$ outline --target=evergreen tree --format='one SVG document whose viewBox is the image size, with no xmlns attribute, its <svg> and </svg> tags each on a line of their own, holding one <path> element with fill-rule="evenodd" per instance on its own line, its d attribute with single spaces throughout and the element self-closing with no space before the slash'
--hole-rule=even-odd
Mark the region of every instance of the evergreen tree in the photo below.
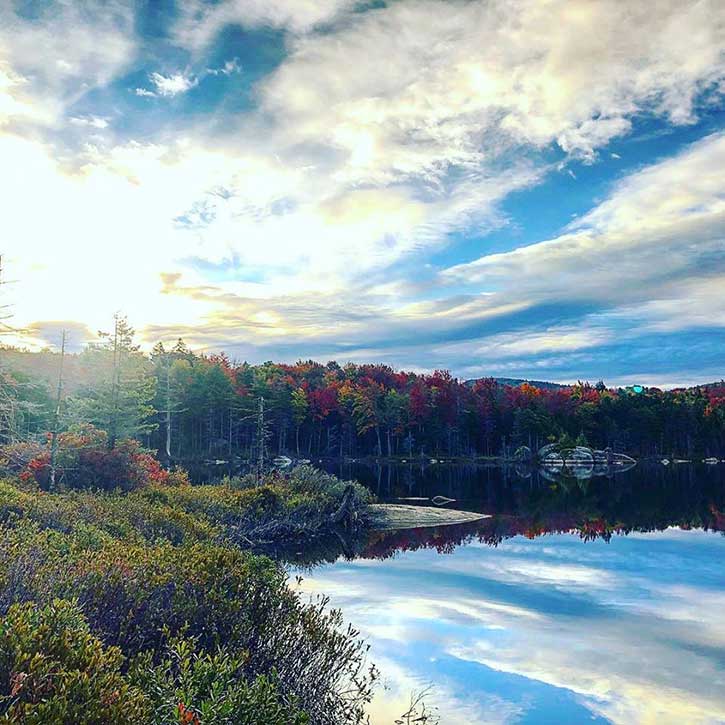
<svg viewBox="0 0 725 725">
<path fill-rule="evenodd" d="M 156 381 L 149 362 L 133 342 L 134 331 L 124 316 L 116 314 L 114 318 L 114 329 L 112 333 L 98 332 L 103 342 L 88 347 L 84 353 L 92 382 L 83 388 L 72 404 L 73 417 L 78 421 L 92 424 L 108 433 L 108 446 L 112 450 L 119 439 L 139 437 L 152 431 L 157 425 L 151 419 L 155 412 L 152 403 L 155 395 Z"/>
<path fill-rule="evenodd" d="M 296 452 L 299 457 L 300 451 L 300 444 L 299 437 L 300 429 L 308 417 L 309 409 L 309 405 L 306 393 L 304 389 L 300 387 L 293 391 L 291 395 L 292 416 L 296 427 L 295 432 Z"/>
</svg>

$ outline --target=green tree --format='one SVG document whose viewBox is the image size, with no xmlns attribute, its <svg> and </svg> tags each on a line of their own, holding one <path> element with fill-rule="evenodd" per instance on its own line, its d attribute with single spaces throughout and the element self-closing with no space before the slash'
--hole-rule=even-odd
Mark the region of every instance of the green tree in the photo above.
<svg viewBox="0 0 725 725">
<path fill-rule="evenodd" d="M 309 412 L 309 403 L 307 397 L 306 391 L 301 387 L 292 391 L 291 397 L 292 413 L 293 419 L 296 427 L 295 431 L 296 447 L 298 457 L 300 453 L 299 433 L 301 427 L 307 419 Z"/>
<path fill-rule="evenodd" d="M 371 430 L 375 430 L 377 446 L 377 455 L 382 455 L 381 424 L 383 417 L 383 401 L 385 390 L 383 385 L 374 381 L 370 381 L 366 384 L 361 386 L 356 391 L 353 413 L 358 433 L 362 435 Z"/>
<path fill-rule="evenodd" d="M 392 455 L 391 436 L 397 439 L 404 431 L 405 423 L 405 417 L 408 407 L 408 395 L 398 392 L 395 388 L 391 388 L 385 394 L 382 405 L 383 411 L 383 418 L 385 425 L 386 431 L 388 455 Z"/>
<path fill-rule="evenodd" d="M 158 425 L 150 419 L 156 412 L 152 404 L 155 396 L 156 382 L 150 362 L 133 342 L 134 331 L 124 316 L 116 314 L 114 318 L 114 329 L 112 333 L 98 333 L 103 342 L 89 346 L 84 352 L 85 363 L 89 369 L 90 383 L 86 385 L 72 403 L 73 416 L 77 422 L 86 422 L 108 432 L 108 449 L 113 449 L 119 439 L 136 437 L 149 433 Z"/>
</svg>

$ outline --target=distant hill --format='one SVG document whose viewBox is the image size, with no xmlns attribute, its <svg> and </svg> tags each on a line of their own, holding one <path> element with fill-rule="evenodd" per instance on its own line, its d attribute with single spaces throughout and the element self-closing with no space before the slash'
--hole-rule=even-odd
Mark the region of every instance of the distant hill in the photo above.
<svg viewBox="0 0 725 725">
<path fill-rule="evenodd" d="M 44 384 L 50 390 L 54 390 L 57 383 L 60 357 L 58 352 L 47 350 L 37 352 L 9 347 L 0 347 L 0 368 L 5 368 L 23 373 Z M 76 354 L 67 354 L 64 363 L 64 388 L 67 393 L 72 393 L 88 381 L 81 365 L 80 357 Z"/>
<path fill-rule="evenodd" d="M 538 388 L 551 390 L 562 389 L 570 387 L 569 385 L 560 384 L 552 382 L 520 379 L 494 377 L 493 379 L 501 385 L 506 385 L 516 387 L 526 383 Z M 700 388 L 705 390 L 725 387 L 725 379 L 719 381 L 690 386 L 683 386 L 677 389 L 685 390 L 690 389 Z M 466 380 L 467 385 L 474 385 L 480 379 L 486 378 L 484 378 Z M 644 386 L 650 388 L 653 386 Z"/>
<path fill-rule="evenodd" d="M 551 382 L 531 380 L 506 378 L 497 377 L 493 379 L 501 385 L 506 385 L 516 387 L 526 383 L 538 388 L 551 390 L 567 388 L 569 386 Z M 474 385 L 478 379 L 471 379 L 466 381 L 466 385 Z M 486 378 L 478 378 L 482 380 Z"/>
</svg>

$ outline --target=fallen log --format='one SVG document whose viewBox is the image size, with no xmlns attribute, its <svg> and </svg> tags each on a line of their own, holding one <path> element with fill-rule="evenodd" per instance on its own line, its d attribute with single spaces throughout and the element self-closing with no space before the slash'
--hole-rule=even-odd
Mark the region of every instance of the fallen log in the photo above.
<svg viewBox="0 0 725 725">
<path fill-rule="evenodd" d="M 462 524 L 483 520 L 490 517 L 489 515 L 458 510 L 396 504 L 370 504 L 365 511 L 367 520 L 371 529 L 381 531 Z"/>
</svg>

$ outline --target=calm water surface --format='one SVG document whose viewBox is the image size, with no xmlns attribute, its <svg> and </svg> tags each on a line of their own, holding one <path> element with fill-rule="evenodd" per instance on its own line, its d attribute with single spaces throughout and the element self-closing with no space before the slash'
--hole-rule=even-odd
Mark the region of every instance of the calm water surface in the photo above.
<svg viewBox="0 0 725 725">
<path fill-rule="evenodd" d="M 488 511 L 496 516 L 479 527 L 373 536 L 352 561 L 344 557 L 302 569 L 304 592 L 327 594 L 371 644 L 371 658 L 381 670 L 383 684 L 369 711 L 374 725 L 391 723 L 406 709 L 411 693 L 435 686 L 425 700 L 436 707 L 442 723 L 725 723 L 725 536 L 725 483 L 722 464 L 716 467 L 643 468 L 611 479 L 552 483 L 536 475 L 522 479 L 511 472 L 451 470 L 419 475 L 400 469 L 357 476 L 378 489 L 383 498 L 458 494 L 465 507 Z"/>
</svg>

